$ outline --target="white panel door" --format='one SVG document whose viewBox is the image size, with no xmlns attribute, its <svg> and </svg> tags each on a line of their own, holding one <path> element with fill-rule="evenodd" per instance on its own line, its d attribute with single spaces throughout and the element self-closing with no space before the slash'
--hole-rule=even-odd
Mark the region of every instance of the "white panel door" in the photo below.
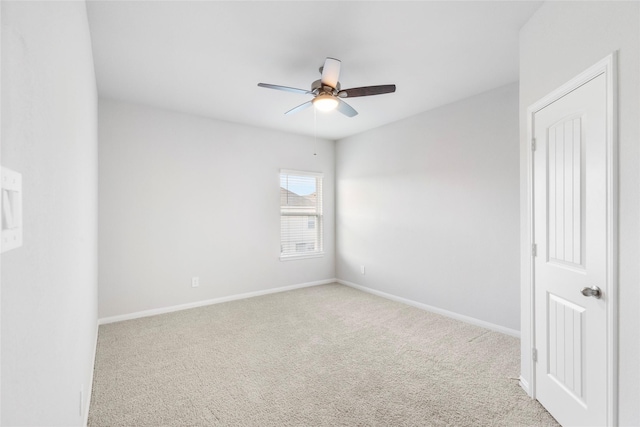
<svg viewBox="0 0 640 427">
<path fill-rule="evenodd" d="M 533 158 L 534 236 L 537 252 L 534 261 L 536 373 L 535 377 L 536 397 L 560 423 L 566 426 L 603 426 L 607 424 L 608 381 L 607 324 L 608 295 L 607 290 L 607 181 L 607 81 L 604 72 L 534 114 L 532 127 L 535 144 Z"/>
</svg>

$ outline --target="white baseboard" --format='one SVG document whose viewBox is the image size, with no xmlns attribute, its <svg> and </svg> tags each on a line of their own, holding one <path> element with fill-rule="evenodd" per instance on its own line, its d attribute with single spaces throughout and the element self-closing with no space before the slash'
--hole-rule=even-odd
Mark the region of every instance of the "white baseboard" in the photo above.
<svg viewBox="0 0 640 427">
<path fill-rule="evenodd" d="M 399 302 L 418 308 L 468 323 L 508 335 L 520 338 L 520 331 L 512 329 L 463 315 L 439 308 L 431 306 L 418 302 L 362 286 L 354 283 L 339 279 L 335 280 L 341 284 L 376 295 L 381 297 Z"/>
<path fill-rule="evenodd" d="M 99 319 L 96 324 L 96 329 L 94 342 L 93 355 L 89 385 L 88 389 L 83 396 L 84 400 L 83 417 L 83 426 L 87 427 L 91 400 L 95 366 L 95 362 L 96 358 L 99 327 Z"/>
<path fill-rule="evenodd" d="M 239 294 L 217 298 L 172 306 L 142 311 L 126 314 L 102 318 L 98 320 L 98 324 L 102 325 L 121 321 L 134 319 L 172 312 L 199 307 L 221 303 L 281 292 L 308 287 L 338 282 L 335 278 L 293 285 L 258 291 Z"/>
<path fill-rule="evenodd" d="M 522 389 L 526 392 L 528 396 L 532 397 L 532 394 L 530 389 L 529 384 L 521 375 L 519 378 L 519 383 Z"/>
</svg>

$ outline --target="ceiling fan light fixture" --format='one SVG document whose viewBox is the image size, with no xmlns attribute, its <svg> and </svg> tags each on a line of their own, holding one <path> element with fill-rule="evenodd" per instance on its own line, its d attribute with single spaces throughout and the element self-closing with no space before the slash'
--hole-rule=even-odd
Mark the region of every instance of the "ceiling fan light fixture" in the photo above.
<svg viewBox="0 0 640 427">
<path fill-rule="evenodd" d="M 322 94 L 313 99 L 313 103 L 314 107 L 318 110 L 325 112 L 331 111 L 337 108 L 339 101 L 333 96 L 326 94 Z"/>
</svg>

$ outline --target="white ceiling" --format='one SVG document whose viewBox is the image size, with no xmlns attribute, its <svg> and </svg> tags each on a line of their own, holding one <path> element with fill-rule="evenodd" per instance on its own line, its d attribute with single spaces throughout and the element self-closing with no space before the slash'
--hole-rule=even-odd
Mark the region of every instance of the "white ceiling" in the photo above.
<svg viewBox="0 0 640 427">
<path fill-rule="evenodd" d="M 430 1 L 426 2 L 370 1 L 273 2 L 267 1 L 114 1 L 92 0 L 87 5 L 99 94 L 102 96 L 245 124 L 309 135 L 339 139 L 516 81 L 518 77 L 518 31 L 542 3 L 525 1 Z M 320 77 L 318 70 L 327 55 L 342 60 L 340 81 L 343 88 L 396 83 L 397 93 L 347 100 L 360 114 L 350 119 L 337 112 L 317 114 L 315 126 L 313 108 L 285 117 L 284 112 L 308 100 L 311 96 L 259 88 L 256 83 L 263 82 L 306 89 Z"/>
</svg>

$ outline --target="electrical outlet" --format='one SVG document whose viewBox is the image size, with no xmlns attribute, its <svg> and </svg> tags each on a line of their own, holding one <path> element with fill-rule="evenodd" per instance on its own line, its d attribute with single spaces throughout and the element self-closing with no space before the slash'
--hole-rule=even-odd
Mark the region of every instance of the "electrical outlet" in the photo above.
<svg viewBox="0 0 640 427">
<path fill-rule="evenodd" d="M 79 393 L 79 415 L 81 418 L 84 414 L 83 415 L 84 404 L 84 400 L 83 385 L 81 385 Z"/>
<path fill-rule="evenodd" d="M 195 288 L 195 287 L 199 287 L 199 277 L 192 277 L 191 285 Z"/>
<path fill-rule="evenodd" d="M 364 275 L 365 275 L 365 267 L 366 266 L 362 265 L 360 267 L 361 274 Z"/>
</svg>

